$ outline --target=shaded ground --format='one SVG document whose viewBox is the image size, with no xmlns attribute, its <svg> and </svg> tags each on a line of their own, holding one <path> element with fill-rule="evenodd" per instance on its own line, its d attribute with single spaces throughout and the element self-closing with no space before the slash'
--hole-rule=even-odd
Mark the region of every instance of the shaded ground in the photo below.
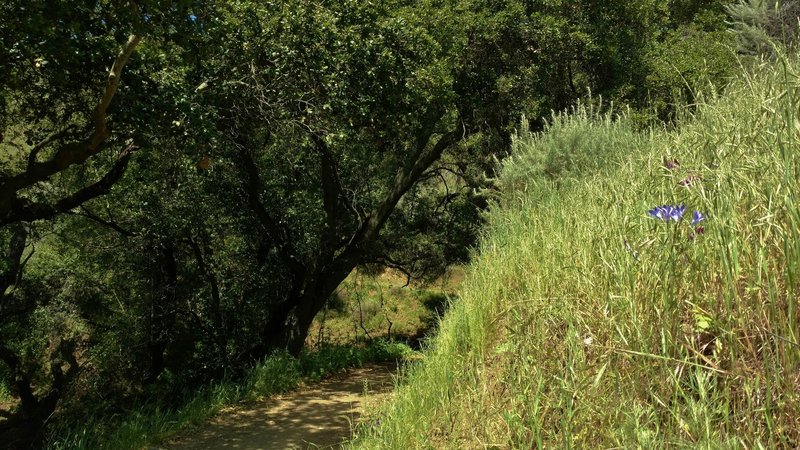
<svg viewBox="0 0 800 450">
<path fill-rule="evenodd" d="M 368 365 L 291 393 L 269 399 L 263 402 L 238 406 L 225 411 L 189 436 L 173 442 L 169 447 L 174 450 L 209 450 L 218 449 L 257 450 L 324 448 L 338 448 L 341 443 L 350 437 L 351 425 L 356 423 L 361 412 L 363 402 L 367 399 L 371 405 L 373 397 L 387 394 L 393 388 L 393 377 L 397 367 L 395 363 Z"/>
</svg>

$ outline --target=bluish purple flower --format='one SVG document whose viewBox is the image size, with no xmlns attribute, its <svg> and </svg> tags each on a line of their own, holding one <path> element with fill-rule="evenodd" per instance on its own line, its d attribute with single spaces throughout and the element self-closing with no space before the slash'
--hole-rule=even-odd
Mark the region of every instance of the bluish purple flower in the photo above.
<svg viewBox="0 0 800 450">
<path fill-rule="evenodd" d="M 675 222 L 679 221 L 682 217 L 685 211 L 685 206 L 686 205 L 682 204 L 679 207 L 675 206 L 671 212 L 670 218 Z"/>
<path fill-rule="evenodd" d="M 664 208 L 659 206 L 652 209 L 648 210 L 648 214 L 652 217 L 658 219 L 664 219 L 666 215 L 665 212 Z"/>
<path fill-rule="evenodd" d="M 692 216 L 692 226 L 694 226 L 698 223 L 706 219 L 706 218 L 700 211 L 694 210 Z"/>
<path fill-rule="evenodd" d="M 680 206 L 676 205 L 666 205 L 658 206 L 648 211 L 648 213 L 651 217 L 668 222 L 672 221 L 676 222 L 680 221 L 685 211 L 685 205 L 681 204 Z"/>
</svg>

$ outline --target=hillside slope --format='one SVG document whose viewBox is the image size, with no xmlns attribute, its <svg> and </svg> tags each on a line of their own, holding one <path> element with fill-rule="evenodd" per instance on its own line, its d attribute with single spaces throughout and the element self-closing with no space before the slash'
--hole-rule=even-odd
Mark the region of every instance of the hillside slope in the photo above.
<svg viewBox="0 0 800 450">
<path fill-rule="evenodd" d="M 489 225 L 458 299 L 453 304 L 423 362 L 409 369 L 408 377 L 372 427 L 358 430 L 357 448 L 663 448 L 668 447 L 723 448 L 792 447 L 800 446 L 800 352 L 796 293 L 800 279 L 800 223 L 798 173 L 800 142 L 800 63 L 787 63 L 757 67 L 728 89 L 723 97 L 692 107 L 676 131 L 636 132 L 627 119 L 583 108 L 555 117 L 546 131 L 538 135 L 521 130 L 515 144 L 514 157 L 505 163 L 500 181 L 504 191 L 489 216 Z M 654 207 L 686 205 L 681 221 L 677 209 Z"/>
</svg>

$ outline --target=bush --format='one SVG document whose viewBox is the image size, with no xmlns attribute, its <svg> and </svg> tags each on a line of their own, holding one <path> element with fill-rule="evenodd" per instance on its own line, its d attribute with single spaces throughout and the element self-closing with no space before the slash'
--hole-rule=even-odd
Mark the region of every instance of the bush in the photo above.
<svg viewBox="0 0 800 450">
<path fill-rule="evenodd" d="M 272 355 L 256 365 L 249 373 L 245 384 L 245 390 L 249 398 L 257 398 L 271 395 L 277 393 L 284 393 L 296 387 L 302 376 L 300 362 L 285 352 L 279 352 Z"/>
<path fill-rule="evenodd" d="M 602 112 L 602 102 L 597 105 L 583 103 L 572 109 L 569 114 L 554 114 L 542 132 L 531 132 L 526 117 L 522 118 L 521 127 L 515 139 L 515 145 L 511 157 L 507 158 L 500 182 L 505 193 L 509 194 L 518 190 L 525 191 L 532 186 L 540 183 L 561 182 L 567 179 L 584 176 L 607 169 L 614 158 L 637 147 L 641 141 L 627 121 L 617 123 L 620 116 L 611 111 Z"/>
<path fill-rule="evenodd" d="M 736 4 L 726 7 L 730 16 L 739 51 L 744 54 L 751 55 L 764 55 L 775 56 L 780 53 L 782 48 L 792 48 L 796 45 L 800 28 L 800 1 L 794 0 L 783 1 L 779 0 L 741 0 Z"/>
</svg>

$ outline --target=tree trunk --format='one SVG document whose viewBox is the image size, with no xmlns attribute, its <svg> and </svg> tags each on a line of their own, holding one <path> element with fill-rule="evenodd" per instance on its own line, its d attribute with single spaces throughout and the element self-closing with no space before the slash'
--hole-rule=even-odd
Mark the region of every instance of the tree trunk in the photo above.
<svg viewBox="0 0 800 450">
<path fill-rule="evenodd" d="M 0 358 L 9 368 L 14 378 L 12 386 L 16 394 L 20 399 L 20 407 L 0 428 L 3 435 L 0 440 L 4 448 L 17 448 L 21 449 L 38 448 L 44 436 L 43 429 L 47 422 L 56 410 L 58 403 L 61 399 L 65 387 L 76 377 L 80 370 L 74 355 L 74 341 L 63 341 L 59 344 L 55 359 L 51 361 L 51 374 L 53 379 L 45 394 L 38 397 L 34 394 L 32 379 L 28 372 L 22 370 L 20 358 L 8 348 L 0 346 Z M 70 365 L 66 373 L 61 372 L 61 365 L 64 361 Z"/>
<path fill-rule="evenodd" d="M 164 354 L 170 341 L 170 336 L 175 322 L 177 306 L 176 296 L 177 282 L 177 263 L 175 257 L 175 248 L 170 242 L 161 246 L 161 266 L 155 275 L 158 292 L 157 299 L 152 302 L 151 306 L 150 329 L 150 338 L 147 346 L 150 360 L 150 367 L 142 382 L 146 385 L 154 383 L 164 368 Z"/>
<path fill-rule="evenodd" d="M 303 348 L 311 325 L 316 315 L 324 306 L 327 299 L 333 292 L 326 293 L 318 292 L 313 293 L 304 297 L 293 313 L 291 327 L 287 327 L 285 336 L 286 340 L 286 347 L 288 352 L 295 356 L 299 355 Z"/>
<path fill-rule="evenodd" d="M 283 221 L 275 217 L 261 201 L 263 186 L 255 160 L 249 150 L 241 153 L 247 181 L 245 185 L 249 204 L 266 232 L 271 244 L 291 274 L 292 284 L 289 295 L 280 303 L 270 308 L 270 316 L 261 336 L 261 343 L 250 352 L 251 357 L 262 358 L 274 350 L 283 349 L 296 356 L 302 349 L 313 319 L 336 289 L 356 266 L 363 261 L 367 246 L 376 240 L 398 203 L 448 147 L 467 137 L 471 132 L 460 118 L 455 129 L 440 136 L 434 145 L 429 145 L 436 125 L 444 114 L 438 107 L 433 107 L 426 114 L 429 118 L 418 132 L 414 151 L 397 171 L 387 194 L 371 213 L 362 219 L 360 213 L 356 211 L 360 224 L 349 237 L 340 235 L 337 230 L 342 199 L 346 196 L 338 178 L 335 162 L 324 140 L 312 131 L 311 136 L 320 155 L 320 168 L 321 188 L 326 221 L 321 234 L 321 242 L 315 262 L 310 269 L 301 263 Z M 247 141 L 241 143 L 242 148 L 247 148 Z"/>
<path fill-rule="evenodd" d="M 302 350 L 311 325 L 318 312 L 322 310 L 329 298 L 357 265 L 357 259 L 353 258 L 330 264 L 327 269 L 315 275 L 310 275 L 303 281 L 304 289 L 298 290 L 279 307 L 272 311 L 271 318 L 268 322 L 263 334 L 264 338 L 263 344 L 255 356 L 262 357 L 274 350 L 285 350 L 294 356 L 299 355 Z"/>
</svg>

